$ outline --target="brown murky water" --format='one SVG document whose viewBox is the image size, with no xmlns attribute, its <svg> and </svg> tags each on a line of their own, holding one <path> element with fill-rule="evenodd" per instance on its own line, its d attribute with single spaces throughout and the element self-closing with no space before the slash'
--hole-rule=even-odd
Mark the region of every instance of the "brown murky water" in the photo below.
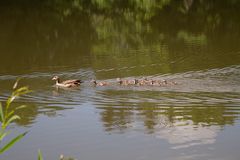
<svg viewBox="0 0 240 160">
<path fill-rule="evenodd" d="M 110 3 L 102 3 L 96 0 L 93 4 L 77 0 L 71 3 L 49 3 L 45 2 L 33 3 L 0 3 L 0 53 L 1 57 L 0 70 L 0 100 L 4 101 L 11 92 L 11 88 L 17 76 L 22 78 L 20 85 L 28 85 L 34 92 L 19 99 L 14 105 L 27 104 L 26 108 L 18 114 L 23 118 L 11 126 L 13 135 L 28 130 L 28 134 L 10 150 L 0 157 L 4 160 L 16 160 L 37 159 L 37 150 L 42 150 L 45 159 L 57 159 L 62 154 L 79 159 L 90 160 L 99 159 L 103 160 L 142 159 L 150 160 L 157 159 L 175 160 L 190 159 L 220 159 L 237 160 L 240 156 L 239 150 L 240 146 L 239 134 L 240 130 L 240 35 L 239 2 L 231 1 L 224 2 L 182 1 L 177 2 L 169 1 L 152 2 L 144 1 L 148 7 L 144 8 L 139 3 L 135 9 L 131 3 L 119 2 L 118 7 Z M 115 83 L 109 86 L 95 87 L 88 83 L 93 78 L 110 82 L 114 82 L 118 76 L 124 79 L 144 78 L 163 79 L 177 82 L 177 85 L 165 86 L 120 86 Z M 83 86 L 76 89 L 69 89 L 55 88 L 51 79 L 54 75 L 59 75 L 62 79 L 77 78 L 84 80 Z"/>
</svg>

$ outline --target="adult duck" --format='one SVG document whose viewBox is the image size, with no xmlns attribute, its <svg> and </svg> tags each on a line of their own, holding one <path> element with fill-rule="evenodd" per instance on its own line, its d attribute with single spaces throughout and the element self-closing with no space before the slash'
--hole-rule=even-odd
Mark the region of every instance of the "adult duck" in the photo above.
<svg viewBox="0 0 240 160">
<path fill-rule="evenodd" d="M 56 86 L 69 88 L 72 87 L 76 87 L 80 86 L 81 83 L 83 83 L 83 81 L 77 79 L 62 81 L 64 82 L 60 82 L 60 78 L 57 76 L 55 76 L 51 79 L 55 81 L 56 81 Z"/>
</svg>

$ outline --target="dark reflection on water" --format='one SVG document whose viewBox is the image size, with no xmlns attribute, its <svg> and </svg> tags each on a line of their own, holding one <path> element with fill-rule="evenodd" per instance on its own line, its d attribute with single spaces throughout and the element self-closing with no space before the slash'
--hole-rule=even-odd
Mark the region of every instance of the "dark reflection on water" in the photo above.
<svg viewBox="0 0 240 160">
<path fill-rule="evenodd" d="M 44 149 L 48 159 L 57 159 L 56 155 L 66 152 L 81 159 L 125 159 L 141 159 L 223 159 L 235 159 L 240 156 L 238 151 L 240 142 L 237 133 L 239 133 L 240 93 L 240 18 L 239 13 L 240 3 L 236 1 L 201 1 L 195 0 L 171 1 L 103 1 L 95 0 L 89 1 L 81 0 L 67 1 L 63 0 L 55 1 L 14 1 L 0 2 L 0 54 L 1 58 L 0 69 L 0 102 L 4 101 L 11 92 L 11 88 L 16 78 L 21 77 L 20 85 L 28 85 L 34 92 L 17 99 L 13 107 L 23 104 L 28 104 L 27 108 L 18 113 L 22 118 L 12 128 L 16 131 L 27 128 L 31 130 L 28 137 L 22 141 L 9 154 L 4 154 L 3 159 L 34 159 L 39 148 Z M 120 86 L 116 84 L 116 77 L 127 79 L 139 78 L 160 79 L 177 82 L 175 86 Z M 80 79 L 86 82 L 78 89 L 68 89 L 56 88 L 51 80 L 54 75 L 58 75 L 63 79 Z M 88 83 L 93 78 L 114 83 L 110 86 L 94 87 Z"/>
</svg>

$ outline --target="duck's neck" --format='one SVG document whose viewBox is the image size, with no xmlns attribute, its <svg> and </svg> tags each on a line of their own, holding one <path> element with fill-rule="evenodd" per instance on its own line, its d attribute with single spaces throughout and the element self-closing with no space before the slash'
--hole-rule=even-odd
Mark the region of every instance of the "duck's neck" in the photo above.
<svg viewBox="0 0 240 160">
<path fill-rule="evenodd" d="M 56 85 L 60 84 L 60 79 L 57 79 L 56 81 Z"/>
</svg>

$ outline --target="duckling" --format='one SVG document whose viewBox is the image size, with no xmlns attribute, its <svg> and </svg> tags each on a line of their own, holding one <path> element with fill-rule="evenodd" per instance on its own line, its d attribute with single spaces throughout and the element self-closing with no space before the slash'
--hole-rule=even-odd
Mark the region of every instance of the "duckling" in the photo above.
<svg viewBox="0 0 240 160">
<path fill-rule="evenodd" d="M 139 85 L 152 85 L 153 84 L 153 80 L 151 79 L 143 78 L 145 79 L 140 79 L 139 81 Z"/>
<path fill-rule="evenodd" d="M 138 85 L 139 81 L 138 79 L 134 79 L 133 82 L 134 80 L 134 85 Z"/>
<path fill-rule="evenodd" d="M 154 80 L 153 83 L 153 85 L 160 86 L 170 86 L 178 84 L 177 83 L 177 82 L 172 81 L 174 82 L 170 81 L 164 80 Z"/>
<path fill-rule="evenodd" d="M 107 82 L 105 82 L 101 81 L 103 82 L 98 82 L 94 79 L 92 79 L 91 82 L 96 86 L 105 86 L 110 84 Z"/>
<path fill-rule="evenodd" d="M 118 78 L 116 79 L 119 84 L 122 85 L 126 85 L 124 86 L 129 85 L 137 85 L 138 84 L 138 80 L 137 79 L 129 80 L 123 80 L 120 78 Z"/>
<path fill-rule="evenodd" d="M 169 85 L 174 86 L 172 85 L 177 85 L 178 83 L 174 81 L 166 81 L 166 79 L 164 84 L 167 85 Z"/>
<path fill-rule="evenodd" d="M 117 78 L 116 80 L 118 84 L 119 83 L 121 85 L 126 85 L 126 81 L 122 80 L 121 78 Z"/>
<path fill-rule="evenodd" d="M 165 80 L 151 80 L 151 85 L 156 86 L 160 86 L 167 85 L 167 81 Z"/>
<path fill-rule="evenodd" d="M 57 76 L 55 76 L 51 79 L 56 81 L 56 86 L 69 88 L 72 87 L 76 87 L 80 86 L 81 83 L 83 83 L 83 81 L 75 79 L 76 80 L 68 80 L 61 82 L 60 83 L 60 78 Z"/>
</svg>

